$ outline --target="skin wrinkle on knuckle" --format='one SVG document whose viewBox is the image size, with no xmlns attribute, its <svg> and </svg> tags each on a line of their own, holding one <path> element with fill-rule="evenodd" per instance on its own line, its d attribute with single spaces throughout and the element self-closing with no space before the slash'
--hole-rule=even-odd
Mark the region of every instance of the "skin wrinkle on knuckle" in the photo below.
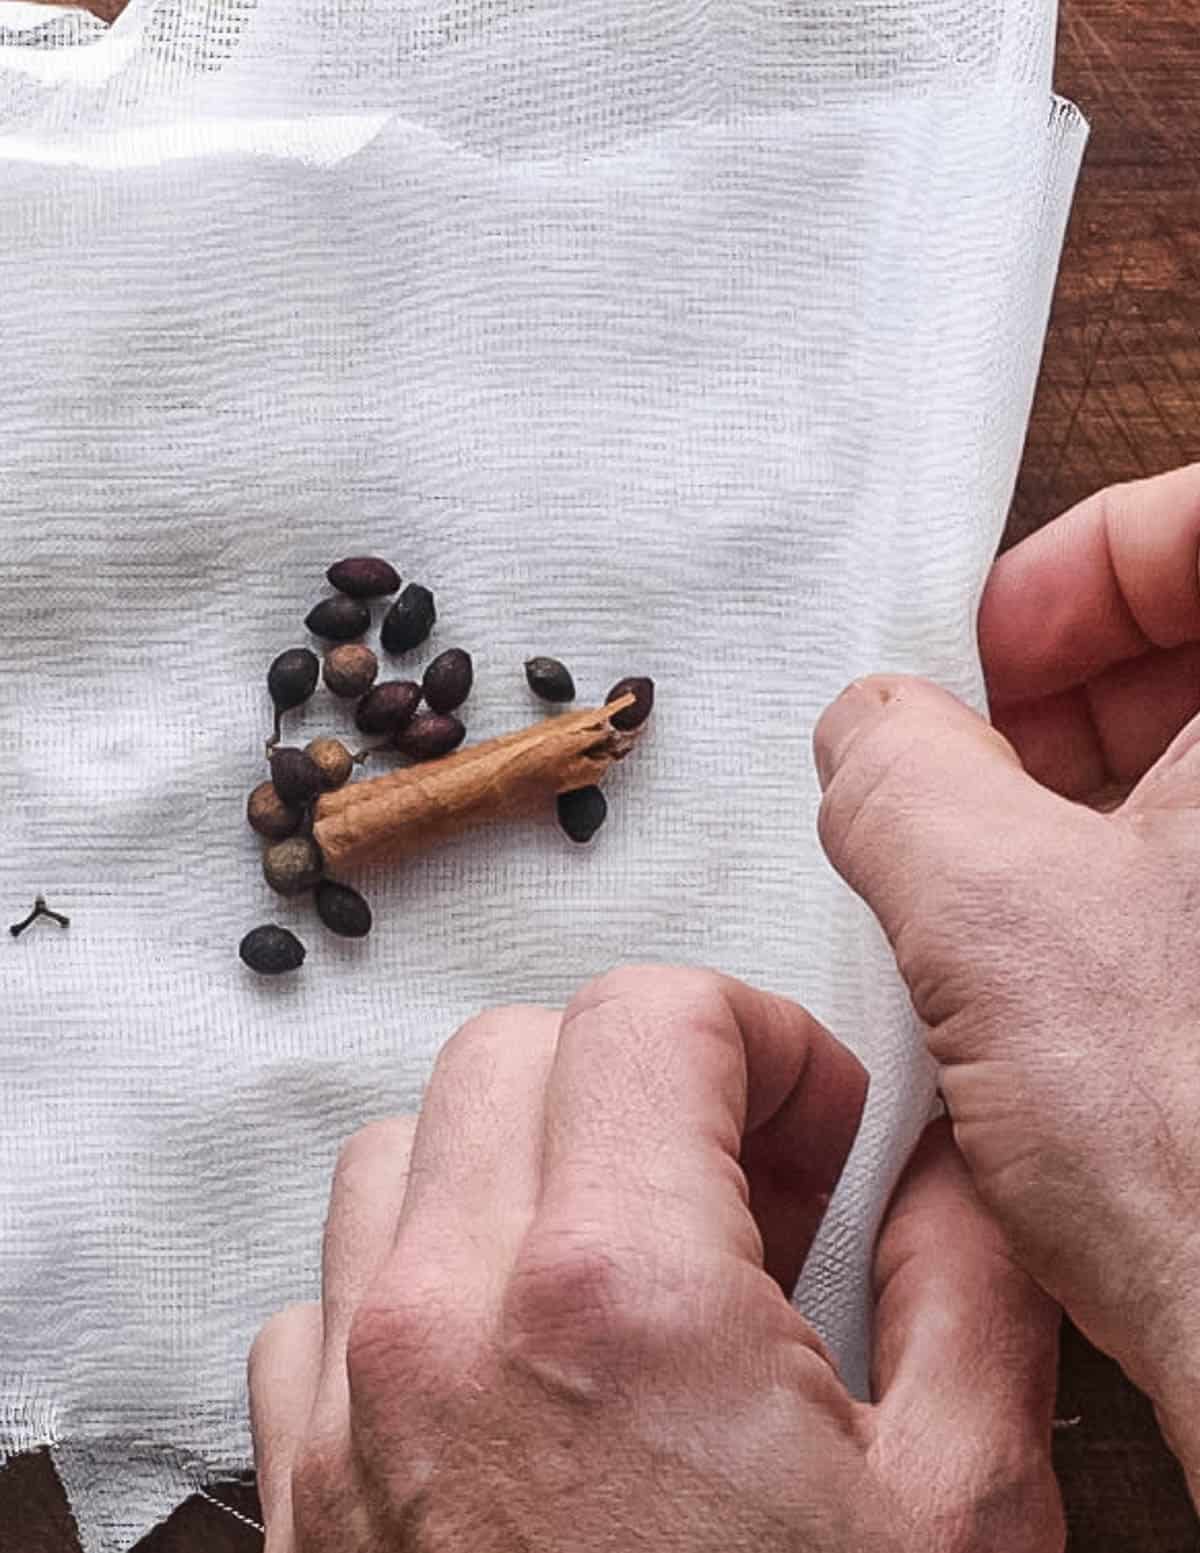
<svg viewBox="0 0 1200 1553">
<path fill-rule="evenodd" d="M 936 1415 L 910 1418 L 897 1429 L 879 1427 L 879 1417 L 869 1417 L 867 1455 L 879 1480 L 899 1485 L 914 1525 L 921 1527 L 922 1545 L 944 1553 L 1061 1553 L 1065 1540 L 1065 1524 L 1047 1443 L 1015 1420 L 1001 1420 L 1001 1427 L 979 1416 L 947 1417 Z"/>
<path fill-rule="evenodd" d="M 636 1065 L 643 1093 L 653 1095 L 671 1080 L 668 1072 L 651 1059 L 667 1032 L 693 1043 L 702 1042 L 707 1061 L 723 1067 L 712 1075 L 713 1086 L 723 1091 L 729 1086 L 745 1087 L 745 1044 L 720 975 L 705 968 L 663 966 L 623 966 L 588 983 L 569 1004 L 562 1019 L 560 1039 L 584 1037 L 590 1043 L 606 1040 L 617 1044 L 626 1060 Z M 735 1153 L 738 1140 L 731 1135 L 719 1141 Z"/>
<path fill-rule="evenodd" d="M 533 1234 L 520 1254 L 504 1300 L 503 1327 L 508 1336 L 553 1344 L 587 1334 L 594 1343 L 633 1325 L 628 1307 L 636 1304 L 636 1277 L 624 1264 L 624 1254 L 606 1243 L 602 1236 L 585 1228 Z"/>
<path fill-rule="evenodd" d="M 402 1289 L 379 1285 L 368 1294 L 351 1319 L 346 1345 L 346 1368 L 353 1400 L 378 1403 L 397 1387 L 436 1390 L 448 1387 L 469 1367 L 482 1339 L 472 1315 L 458 1307 L 454 1285 L 438 1277 L 436 1269 L 425 1268 L 423 1277 L 409 1279 Z"/>
<path fill-rule="evenodd" d="M 1042 1453 L 1028 1448 L 1016 1454 L 977 1462 L 973 1482 L 963 1486 L 958 1503 L 950 1504 L 939 1517 L 944 1525 L 952 1553 L 1057 1553 L 1063 1546 L 1065 1531 L 1057 1504 L 1057 1493 L 1048 1463 Z"/>
<path fill-rule="evenodd" d="M 520 1256 L 504 1301 L 498 1340 L 504 1363 L 555 1395 L 591 1402 L 623 1391 L 641 1375 L 670 1367 L 681 1354 L 694 1354 L 702 1333 L 697 1326 L 710 1303 L 681 1272 L 672 1273 L 661 1257 L 650 1252 L 616 1247 L 594 1232 L 568 1230 L 538 1235 Z"/>
<path fill-rule="evenodd" d="M 696 1017 L 725 1005 L 719 976 L 708 969 L 655 964 L 621 966 L 606 972 L 584 985 L 567 1006 L 563 1022 L 564 1031 L 586 1016 L 597 1014 L 634 1020 L 646 1010 L 660 1010 L 667 1004 L 678 1017 Z"/>
</svg>

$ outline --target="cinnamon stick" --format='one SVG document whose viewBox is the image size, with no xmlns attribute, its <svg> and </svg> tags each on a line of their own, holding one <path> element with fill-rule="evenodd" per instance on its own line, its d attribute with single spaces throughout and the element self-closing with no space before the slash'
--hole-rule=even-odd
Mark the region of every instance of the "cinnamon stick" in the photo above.
<svg viewBox="0 0 1200 1553">
<path fill-rule="evenodd" d="M 610 717 L 635 701 L 633 695 L 624 695 L 607 706 L 551 718 L 436 760 L 347 786 L 322 796 L 316 807 L 313 835 L 331 872 L 399 857 L 459 834 L 465 829 L 501 819 L 543 810 L 557 794 L 597 783 L 612 762 L 626 755 L 641 731 L 625 732 L 612 728 Z"/>
</svg>

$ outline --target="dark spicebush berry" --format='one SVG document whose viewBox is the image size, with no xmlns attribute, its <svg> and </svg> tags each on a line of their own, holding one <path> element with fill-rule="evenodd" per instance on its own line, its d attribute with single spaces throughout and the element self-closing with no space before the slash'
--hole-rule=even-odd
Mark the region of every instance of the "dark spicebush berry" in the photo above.
<svg viewBox="0 0 1200 1553">
<path fill-rule="evenodd" d="M 556 801 L 559 824 L 568 837 L 576 843 L 588 843 L 605 821 L 608 809 L 607 801 L 600 787 L 593 785 L 559 794 Z"/>
<path fill-rule="evenodd" d="M 355 715 L 356 726 L 364 733 L 379 735 L 399 732 L 410 723 L 420 703 L 421 688 L 415 681 L 394 681 L 375 686 L 358 704 Z"/>
<path fill-rule="evenodd" d="M 341 560 L 329 568 L 326 574 L 328 582 L 337 590 L 356 599 L 371 599 L 394 593 L 400 588 L 401 578 L 392 565 L 385 560 L 374 557 L 352 557 Z"/>
<path fill-rule="evenodd" d="M 273 782 L 268 780 L 256 786 L 249 796 L 247 804 L 247 818 L 250 825 L 257 833 L 271 840 L 281 840 L 293 834 L 299 828 L 303 815 L 302 809 L 286 805 L 280 798 Z"/>
<path fill-rule="evenodd" d="M 268 748 L 279 742 L 281 718 L 284 712 L 293 709 L 309 699 L 315 689 L 320 666 L 315 654 L 306 648 L 286 650 L 273 661 L 268 671 L 267 684 L 274 708 L 274 729 Z"/>
<path fill-rule="evenodd" d="M 239 946 L 239 956 L 249 968 L 259 974 L 272 976 L 286 973 L 298 969 L 304 962 L 306 951 L 300 940 L 289 930 L 270 923 L 254 929 L 245 935 Z"/>
<path fill-rule="evenodd" d="M 537 656 L 527 660 L 524 666 L 526 679 L 530 689 L 542 700 L 559 704 L 573 701 L 577 692 L 570 672 L 563 663 L 551 657 Z"/>
<path fill-rule="evenodd" d="M 634 695 L 634 702 L 609 718 L 611 726 L 623 731 L 630 731 L 639 727 L 647 720 L 653 708 L 655 691 L 654 681 L 647 677 L 627 677 L 616 683 L 609 692 L 605 700 L 606 705 L 626 695 Z"/>
<path fill-rule="evenodd" d="M 333 694 L 343 697 L 359 698 L 367 693 L 374 683 L 378 672 L 378 658 L 370 648 L 362 644 L 353 643 L 336 646 L 325 654 L 323 674 L 325 684 Z"/>
<path fill-rule="evenodd" d="M 424 713 L 417 716 L 394 739 L 395 748 L 404 755 L 416 761 L 436 759 L 451 752 L 463 741 L 466 731 L 464 724 L 453 714 Z"/>
<path fill-rule="evenodd" d="M 344 642 L 362 636 L 370 626 L 370 612 L 365 602 L 343 595 L 337 596 L 323 600 L 313 607 L 305 619 L 306 628 L 315 635 L 331 641 Z"/>
<path fill-rule="evenodd" d="M 385 651 L 393 654 L 411 650 L 427 639 L 436 620 L 436 609 L 433 595 L 430 590 L 417 583 L 410 583 L 403 590 L 384 618 L 381 629 L 380 642 Z"/>
<path fill-rule="evenodd" d="M 451 648 L 438 655 L 426 668 L 422 683 L 424 699 L 433 712 L 445 714 L 455 711 L 466 700 L 473 683 L 473 663 L 469 653 L 459 648 Z"/>
<path fill-rule="evenodd" d="M 317 912 L 324 925 L 335 934 L 349 938 L 363 938 L 371 931 L 372 915 L 369 904 L 358 892 L 348 886 L 324 879 L 317 887 L 315 899 Z"/>
<path fill-rule="evenodd" d="M 320 666 L 316 655 L 307 648 L 287 650 L 275 659 L 268 670 L 267 682 L 269 694 L 276 709 L 281 712 L 291 710 L 309 699 L 316 687 Z"/>
<path fill-rule="evenodd" d="M 353 756 L 342 742 L 333 738 L 317 738 L 307 745 L 304 752 L 318 767 L 322 775 L 322 790 L 331 791 L 341 787 L 349 780 L 353 770 Z"/>
<path fill-rule="evenodd" d="M 308 754 L 296 747 L 278 747 L 271 753 L 270 760 L 273 784 L 280 799 L 290 807 L 303 807 L 322 791 L 323 783 L 321 770 Z"/>
<path fill-rule="evenodd" d="M 281 895 L 290 896 L 299 894 L 311 889 L 320 881 L 323 871 L 323 859 L 319 846 L 309 837 L 295 836 L 274 844 L 264 852 L 263 867 L 264 877 L 271 888 Z"/>
</svg>

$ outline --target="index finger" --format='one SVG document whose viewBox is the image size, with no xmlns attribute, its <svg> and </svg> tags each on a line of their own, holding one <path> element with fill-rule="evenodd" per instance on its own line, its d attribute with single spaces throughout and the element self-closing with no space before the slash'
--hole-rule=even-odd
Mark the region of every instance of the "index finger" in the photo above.
<svg viewBox="0 0 1200 1553">
<path fill-rule="evenodd" d="M 993 706 L 1039 698 L 1081 685 L 1110 667 L 1156 649 L 1169 649 L 1200 641 L 1200 463 L 1152 478 L 1109 488 L 1088 499 L 996 560 L 984 592 L 978 622 L 980 652 Z"/>
<path fill-rule="evenodd" d="M 566 1011 L 547 1088 L 541 1215 L 617 1227 L 625 1242 L 643 1233 L 659 1245 L 677 1242 L 696 1252 L 734 1255 L 766 1267 L 782 1282 L 794 1280 L 851 1148 L 865 1103 L 867 1076 L 860 1062 L 800 1005 L 708 971 L 639 966 L 608 974 L 586 987 Z"/>
</svg>

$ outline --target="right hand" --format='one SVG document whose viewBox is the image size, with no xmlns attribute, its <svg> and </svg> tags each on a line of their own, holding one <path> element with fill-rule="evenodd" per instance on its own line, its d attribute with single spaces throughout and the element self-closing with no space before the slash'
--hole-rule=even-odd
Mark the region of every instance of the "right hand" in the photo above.
<svg viewBox="0 0 1200 1553">
<path fill-rule="evenodd" d="M 1096 497 L 997 562 L 981 612 L 981 643 L 999 732 L 943 691 L 918 680 L 882 676 L 853 684 L 828 710 L 816 730 L 816 752 L 824 790 L 820 834 L 833 863 L 880 917 L 926 1030 L 957 1141 L 983 1199 L 997 1214 L 1025 1265 L 1095 1343 L 1114 1356 L 1151 1397 L 1200 1504 L 1200 717 L 1200 625 L 1200 467 Z M 1099 790 L 1117 806 L 1104 813 L 1075 801 Z"/>
</svg>

